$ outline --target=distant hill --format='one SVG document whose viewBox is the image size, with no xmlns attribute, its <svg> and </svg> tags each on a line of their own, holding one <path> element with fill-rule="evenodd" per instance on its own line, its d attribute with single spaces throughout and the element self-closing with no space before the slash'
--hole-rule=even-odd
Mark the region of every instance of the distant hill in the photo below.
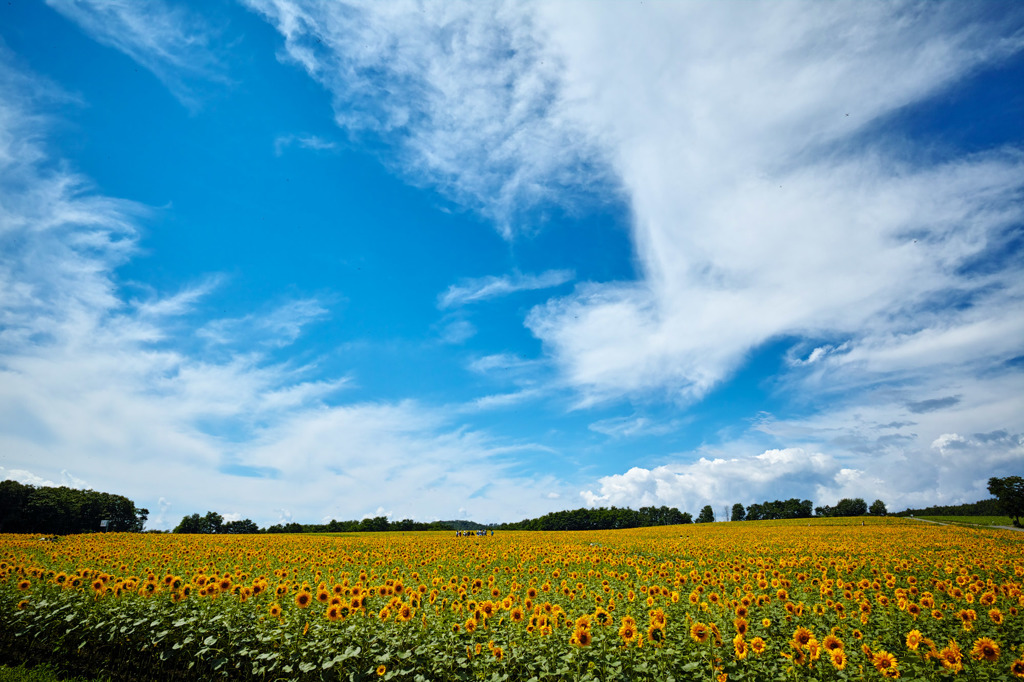
<svg viewBox="0 0 1024 682">
<path fill-rule="evenodd" d="M 892 515 L 901 517 L 912 516 L 1001 516 L 1006 515 L 999 506 L 996 498 L 949 506 L 933 506 L 921 509 L 908 509 Z"/>
</svg>

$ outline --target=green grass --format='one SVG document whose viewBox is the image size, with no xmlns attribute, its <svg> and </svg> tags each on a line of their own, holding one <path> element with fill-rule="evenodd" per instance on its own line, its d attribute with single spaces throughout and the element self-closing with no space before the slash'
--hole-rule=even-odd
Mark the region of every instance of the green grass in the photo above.
<svg viewBox="0 0 1024 682">
<path fill-rule="evenodd" d="M 922 516 L 917 518 L 944 523 L 963 525 L 1000 526 L 1008 526 L 1012 525 L 1011 518 L 1004 516 Z"/>
<path fill-rule="evenodd" d="M 42 665 L 34 667 L 27 667 L 23 665 L 12 667 L 3 664 L 0 668 L 0 682 L 91 682 L 86 678 L 61 676 L 57 670 L 47 665 Z"/>
</svg>

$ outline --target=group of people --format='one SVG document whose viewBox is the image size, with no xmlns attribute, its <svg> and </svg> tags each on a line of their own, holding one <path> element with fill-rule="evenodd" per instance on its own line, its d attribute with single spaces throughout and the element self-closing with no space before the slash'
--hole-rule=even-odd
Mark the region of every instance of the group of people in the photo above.
<svg viewBox="0 0 1024 682">
<path fill-rule="evenodd" d="M 488 536 L 488 530 L 484 529 L 485 530 L 478 530 L 474 531 L 466 530 L 456 530 L 456 537 L 468 537 L 474 535 L 478 537 Z M 492 528 L 489 532 L 492 537 L 494 534 L 494 530 Z"/>
</svg>

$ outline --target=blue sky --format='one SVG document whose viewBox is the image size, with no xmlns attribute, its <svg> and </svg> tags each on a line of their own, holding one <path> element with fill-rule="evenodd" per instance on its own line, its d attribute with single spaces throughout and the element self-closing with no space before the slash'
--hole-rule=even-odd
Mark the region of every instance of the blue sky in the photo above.
<svg viewBox="0 0 1024 682">
<path fill-rule="evenodd" d="M 125 494 L 152 511 L 149 528 L 171 528 L 185 515 L 210 510 L 264 524 L 365 517 L 509 521 L 585 505 L 671 505 L 689 512 L 796 496 L 829 505 L 846 496 L 883 499 L 891 510 L 984 498 L 986 480 L 1024 470 L 1024 11 L 1015 3 L 441 3 L 25 1 L 0 6 L 0 476 L 38 485 L 63 484 Z"/>
</svg>

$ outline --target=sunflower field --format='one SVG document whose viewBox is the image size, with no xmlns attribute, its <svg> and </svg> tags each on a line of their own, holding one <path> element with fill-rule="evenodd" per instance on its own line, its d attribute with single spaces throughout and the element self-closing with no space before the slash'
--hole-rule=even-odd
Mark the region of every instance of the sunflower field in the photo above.
<svg viewBox="0 0 1024 682">
<path fill-rule="evenodd" d="M 895 519 L 723 523 L 591 532 L 509 532 L 483 537 L 436 532 L 336 535 L 220 536 L 110 533 L 47 538 L 0 534 L 0 662 L 52 663 L 70 674 L 105 676 L 115 680 L 208 679 L 269 680 L 759 680 L 1010 680 L 1024 677 L 1024 533 L 962 528 Z"/>
</svg>

